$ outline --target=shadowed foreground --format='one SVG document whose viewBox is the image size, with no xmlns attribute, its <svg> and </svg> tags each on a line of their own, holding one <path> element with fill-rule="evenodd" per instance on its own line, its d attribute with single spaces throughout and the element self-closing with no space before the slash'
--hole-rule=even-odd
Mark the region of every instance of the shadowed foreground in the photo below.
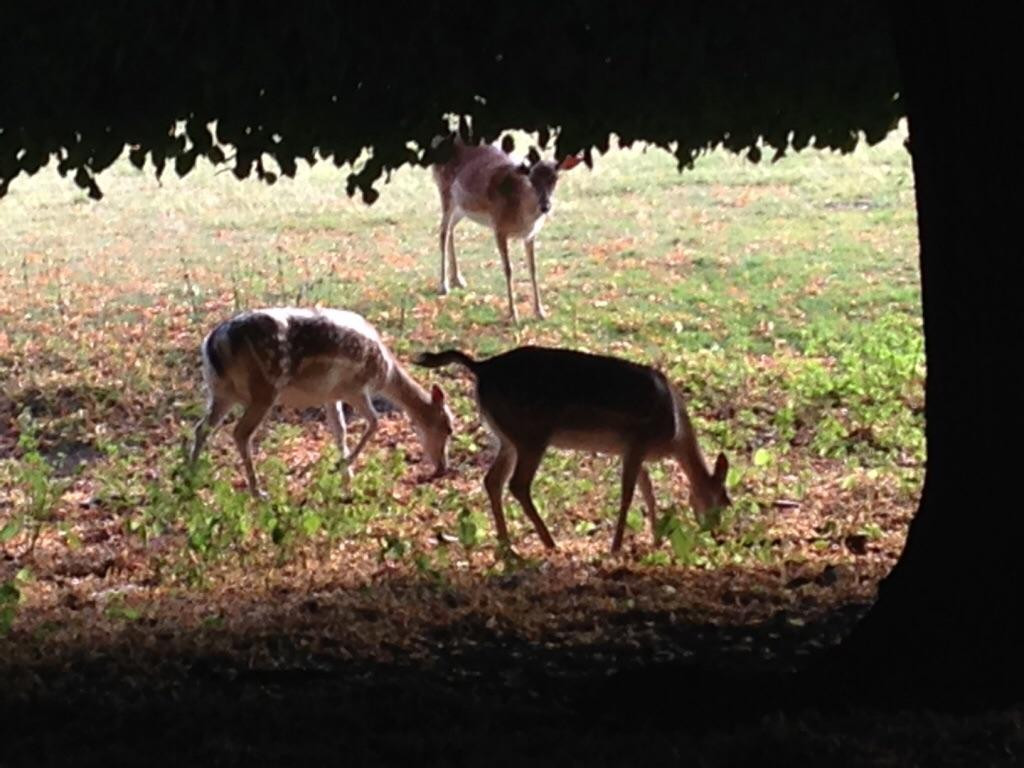
<svg viewBox="0 0 1024 768">
<path fill-rule="evenodd" d="M 355 764 L 407 763 L 466 765 L 574 764 L 757 765 L 825 764 L 832 765 L 1010 765 L 1024 752 L 1020 708 L 972 714 L 948 714 L 900 709 L 883 701 L 849 705 L 850 684 L 822 674 L 794 674 L 817 648 L 834 643 L 864 610 L 853 605 L 806 623 L 790 617 L 747 627 L 676 624 L 663 615 L 627 617 L 651 630 L 637 643 L 624 616 L 620 640 L 580 646 L 509 638 L 482 625 L 453 626 L 435 633 L 435 650 L 428 658 L 383 662 L 307 652 L 286 632 L 234 638 L 236 654 L 174 655 L 111 647 L 0 672 L 9 682 L 0 695 L 0 715 L 6 731 L 1 765 L 83 765 L 127 761 L 151 764 L 268 764 L 321 761 Z M 247 642 L 273 650 L 259 663 L 244 663 Z"/>
</svg>

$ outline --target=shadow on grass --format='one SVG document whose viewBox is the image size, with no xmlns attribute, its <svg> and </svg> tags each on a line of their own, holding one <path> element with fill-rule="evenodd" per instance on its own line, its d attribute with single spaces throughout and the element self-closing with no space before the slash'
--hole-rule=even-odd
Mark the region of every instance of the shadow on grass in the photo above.
<svg viewBox="0 0 1024 768">
<path fill-rule="evenodd" d="M 29 665 L 0 665 L 0 717 L 5 733 L 0 765 L 78 765 L 106 763 L 271 765 L 304 763 L 466 765 L 725 765 L 1009 764 L 1024 751 L 1020 708 L 958 715 L 902 708 L 886 696 L 853 699 L 850 675 L 814 663 L 861 615 L 865 606 L 844 606 L 805 622 L 781 617 L 749 626 L 689 624 L 652 611 L 616 614 L 617 629 L 598 642 L 566 643 L 551 639 L 529 640 L 470 617 L 440 625 L 426 635 L 430 652 L 382 661 L 355 657 L 327 643 L 313 654 L 287 626 L 253 624 L 236 636 L 222 637 L 232 653 L 204 653 L 201 642 L 190 652 L 145 648 L 136 632 L 99 647 L 76 648 Z M 322 596 L 305 601 L 303 611 L 330 614 L 341 606 Z M 256 642 L 269 651 L 254 661 L 245 646 Z M 338 615 L 333 620 L 361 621 L 368 617 Z M 641 625 L 649 631 L 641 637 L 632 631 Z"/>
</svg>

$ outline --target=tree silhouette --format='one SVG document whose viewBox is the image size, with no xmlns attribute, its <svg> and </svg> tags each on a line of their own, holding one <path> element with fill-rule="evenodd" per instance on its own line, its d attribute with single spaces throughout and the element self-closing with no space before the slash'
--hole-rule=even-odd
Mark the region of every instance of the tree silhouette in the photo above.
<svg viewBox="0 0 1024 768">
<path fill-rule="evenodd" d="M 0 194 L 19 173 L 33 174 L 50 161 L 97 197 L 100 193 L 95 177 L 129 145 L 132 163 L 188 174 L 200 156 L 228 164 L 241 179 L 254 172 L 267 181 L 295 173 L 297 159 L 329 159 L 340 165 L 363 158 L 347 189 L 374 200 L 373 182 L 402 164 L 430 161 L 429 146 L 447 114 L 470 116 L 475 135 L 489 139 L 514 126 L 547 133 L 557 125 L 559 154 L 606 147 L 612 130 L 627 142 L 641 139 L 669 148 L 686 165 L 702 150 L 721 144 L 759 159 L 758 137 L 775 152 L 809 145 L 852 150 L 862 130 L 870 142 L 882 139 L 901 114 L 895 62 L 885 29 L 870 2 L 842 8 L 752 12 L 741 2 L 661 3 L 599 6 L 580 0 L 534 7 L 505 4 L 482 11 L 474 4 L 433 0 L 417 4 L 308 2 L 287 10 L 231 0 L 214 6 L 192 0 L 144 5 L 123 1 L 72 9 L 60 3 L 21 4 L 7 10 L 0 33 L 0 105 Z"/>
<path fill-rule="evenodd" d="M 249 2 L 142 4 L 125 0 L 99 4 L 23 3 L 4 10 L 0 48 L 0 196 L 23 174 L 33 174 L 51 162 L 96 198 L 102 194 L 96 176 L 127 148 L 134 165 L 186 175 L 201 156 L 230 167 L 240 179 L 254 173 L 268 183 L 295 172 L 298 158 L 355 164 L 346 188 L 372 203 L 379 178 L 404 164 L 431 162 L 431 141 L 455 115 L 476 138 L 495 139 L 504 128 L 523 128 L 555 140 L 557 155 L 607 149 L 610 133 L 668 148 L 685 167 L 702 151 L 721 145 L 759 161 L 763 146 L 778 154 L 812 145 L 848 151 L 863 137 L 876 142 L 908 114 L 919 219 L 927 364 L 927 471 L 923 498 L 904 552 L 869 615 L 833 661 L 853 673 L 850 682 L 881 678 L 934 695 L 993 688 L 1015 696 L 1020 690 L 1021 515 L 998 491 L 1015 477 L 1016 452 L 1001 450 L 1006 435 L 1020 435 L 1019 380 L 1008 372 L 1021 339 L 1014 266 L 1020 249 L 1009 228 L 1016 225 L 1013 152 L 1012 25 L 993 14 L 978 19 L 928 4 L 875 2 L 754 7 L 738 2 L 599 4 L 575 0 L 540 5 L 443 2 L 254 4 Z"/>
<path fill-rule="evenodd" d="M 926 362 L 926 475 L 920 509 L 911 525 L 904 553 L 881 587 L 878 602 L 847 643 L 843 659 L 879 666 L 894 687 L 956 702 L 966 694 L 1018 697 L 1022 689 L 1020 607 L 1022 520 L 1011 494 L 1019 454 L 1013 445 L 1021 431 L 1021 416 L 1014 399 L 1020 384 L 1009 371 L 1022 332 L 1021 311 L 1015 304 L 1020 246 L 1010 232 L 1018 209 L 1015 176 L 1020 164 L 1006 128 L 1014 107 L 1003 78 L 1014 58 L 1006 20 L 995 14 L 964 15 L 951 8 L 924 8 L 901 4 L 894 16 L 894 29 L 908 111 L 919 228 Z"/>
</svg>

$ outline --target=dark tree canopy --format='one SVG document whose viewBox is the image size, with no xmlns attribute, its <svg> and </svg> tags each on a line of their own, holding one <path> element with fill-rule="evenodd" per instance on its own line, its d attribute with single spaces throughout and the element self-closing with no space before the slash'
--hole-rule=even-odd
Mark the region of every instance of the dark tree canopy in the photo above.
<svg viewBox="0 0 1024 768">
<path fill-rule="evenodd" d="M 809 145 L 851 151 L 861 133 L 872 143 L 882 139 L 903 113 L 888 25 L 877 3 L 752 4 L 735 1 L 602 3 L 574 0 L 539 5 L 465 3 L 434 0 L 412 4 L 387 2 L 267 4 L 233 0 L 212 4 L 193 0 L 153 3 L 122 1 L 97 3 L 19 3 L 5 8 L 0 38 L 0 196 L 20 173 L 31 175 L 52 161 L 95 197 L 101 196 L 94 177 L 129 147 L 132 163 L 188 174 L 200 155 L 230 166 L 239 179 L 255 173 L 268 182 L 296 172 L 296 159 L 330 159 L 340 166 L 363 158 L 348 180 L 348 191 L 375 200 L 374 181 L 402 164 L 428 162 L 430 142 L 445 127 L 445 115 L 467 116 L 475 138 L 491 140 L 510 127 L 557 134 L 557 154 L 607 148 L 611 131 L 627 143 L 642 140 L 666 147 L 686 166 L 704 149 L 721 145 L 759 160 L 759 140 L 777 152 Z"/>
</svg>

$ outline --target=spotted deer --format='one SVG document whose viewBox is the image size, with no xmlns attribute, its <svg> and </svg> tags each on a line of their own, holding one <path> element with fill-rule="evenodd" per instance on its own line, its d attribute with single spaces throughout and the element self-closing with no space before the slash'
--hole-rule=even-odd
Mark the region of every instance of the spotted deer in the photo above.
<svg viewBox="0 0 1024 768">
<path fill-rule="evenodd" d="M 552 205 L 552 198 L 560 171 L 571 169 L 582 161 L 576 156 L 568 156 L 559 163 L 541 160 L 534 149 L 526 161 L 520 163 L 500 148 L 492 145 L 468 145 L 455 138 L 451 156 L 445 163 L 433 165 L 433 175 L 440 194 L 442 213 L 440 228 L 441 267 L 439 293 L 444 296 L 450 291 L 449 266 L 452 280 L 458 288 L 466 285 L 457 263 L 453 234 L 456 224 L 465 217 L 490 228 L 494 233 L 506 280 L 508 307 L 512 322 L 519 322 L 513 294 L 511 263 L 508 252 L 508 239 L 523 238 L 532 287 L 535 315 L 542 319 L 545 315 L 538 284 L 535 256 L 535 239 Z"/>
<path fill-rule="evenodd" d="M 216 429 L 234 405 L 244 405 L 244 411 L 234 430 L 234 440 L 241 456 L 249 489 L 256 496 L 262 496 L 251 458 L 251 437 L 275 403 L 299 408 L 325 406 L 327 423 L 339 447 L 345 472 L 351 478 L 353 464 L 378 427 L 378 420 L 370 396 L 377 392 L 401 407 L 409 416 L 437 476 L 444 473 L 447 463 L 447 446 L 454 424 L 442 390 L 435 384 L 429 393 L 408 375 L 385 346 L 375 328 L 355 312 L 332 309 L 267 308 L 245 312 L 219 324 L 206 336 L 201 346 L 203 376 L 208 394 L 207 411 L 196 427 L 191 459 L 194 465 L 210 432 Z M 348 451 L 343 401 L 366 420 L 367 428 L 352 451 Z"/>
<path fill-rule="evenodd" d="M 476 396 L 482 417 L 498 440 L 498 451 L 484 479 L 500 545 L 510 547 L 502 500 L 505 482 L 548 549 L 556 547 L 531 498 L 530 486 L 548 446 L 623 456 L 620 504 L 611 552 L 620 550 L 628 510 L 638 481 L 646 504 L 652 534 L 656 539 L 656 501 L 644 461 L 675 457 L 690 482 L 690 502 L 700 523 L 711 522 L 716 511 L 731 504 L 724 485 L 729 462 L 719 453 L 712 472 L 708 470 L 681 395 L 657 369 L 620 359 L 564 349 L 523 346 L 481 361 L 455 350 L 419 354 L 413 362 L 431 368 L 457 364 L 467 368 L 476 378 Z"/>
</svg>

